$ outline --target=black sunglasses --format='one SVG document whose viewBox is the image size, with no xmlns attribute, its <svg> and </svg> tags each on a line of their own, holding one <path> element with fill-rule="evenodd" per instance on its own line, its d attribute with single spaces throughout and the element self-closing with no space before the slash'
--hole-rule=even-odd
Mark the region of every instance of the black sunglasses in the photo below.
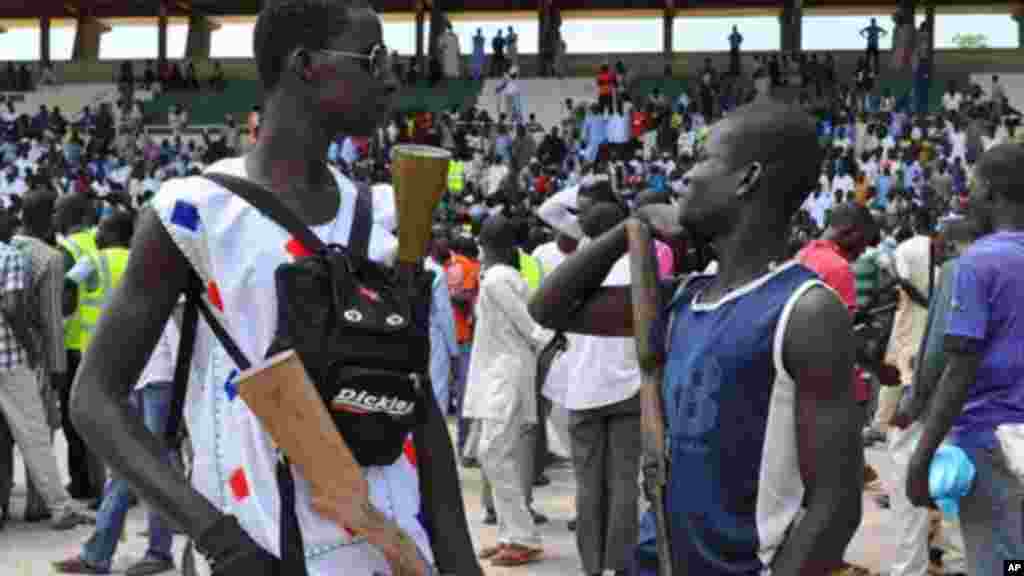
<svg viewBox="0 0 1024 576">
<path fill-rule="evenodd" d="M 386 46 L 382 43 L 376 43 L 365 53 L 358 53 L 325 49 L 317 50 L 320 52 L 330 55 L 339 56 L 347 58 L 361 60 L 369 73 L 376 79 L 382 78 L 387 70 L 391 68 L 391 57 Z"/>
</svg>

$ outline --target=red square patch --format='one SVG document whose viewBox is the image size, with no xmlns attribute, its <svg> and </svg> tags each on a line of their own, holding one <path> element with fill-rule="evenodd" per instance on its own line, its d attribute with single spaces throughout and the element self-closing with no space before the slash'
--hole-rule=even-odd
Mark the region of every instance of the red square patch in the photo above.
<svg viewBox="0 0 1024 576">
<path fill-rule="evenodd" d="M 223 312 L 223 303 L 216 283 L 212 281 L 208 283 L 207 290 L 207 295 L 210 302 L 217 310 Z"/>
<path fill-rule="evenodd" d="M 250 494 L 247 478 L 243 469 L 238 467 L 232 474 L 229 480 L 229 482 L 233 496 L 238 502 L 245 500 Z"/>
<path fill-rule="evenodd" d="M 291 238 L 286 245 L 286 251 L 296 259 L 311 256 L 313 253 L 295 238 Z"/>
<path fill-rule="evenodd" d="M 416 449 L 414 444 L 411 438 L 407 438 L 404 445 L 403 449 L 405 457 L 413 467 L 417 467 L 417 458 Z"/>
</svg>

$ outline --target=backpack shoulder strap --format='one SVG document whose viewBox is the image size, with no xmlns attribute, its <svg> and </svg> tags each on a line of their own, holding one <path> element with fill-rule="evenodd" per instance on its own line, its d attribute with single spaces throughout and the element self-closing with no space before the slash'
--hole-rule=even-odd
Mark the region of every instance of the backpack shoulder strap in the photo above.
<svg viewBox="0 0 1024 576">
<path fill-rule="evenodd" d="M 274 193 L 262 186 L 244 178 L 226 174 L 213 172 L 206 172 L 201 177 L 216 183 L 238 196 L 290 233 L 310 251 L 317 251 L 324 247 L 323 243 Z"/>
<path fill-rule="evenodd" d="M 165 436 L 170 446 L 177 447 L 179 438 L 178 433 L 183 414 L 183 409 L 189 382 L 192 359 L 197 334 L 199 314 L 202 314 L 203 318 L 222 346 L 241 372 L 251 368 L 251 363 L 202 299 L 202 282 L 195 270 L 189 269 L 189 284 L 186 290 L 186 302 L 182 320 L 180 339 L 174 374 L 172 402 L 170 408 Z"/>
<path fill-rule="evenodd" d="M 373 192 L 366 183 L 356 183 L 357 193 L 353 219 L 348 242 L 349 250 L 367 260 L 369 259 L 369 245 L 373 221 Z"/>
<path fill-rule="evenodd" d="M 168 416 L 168 420 L 165 430 L 165 437 L 168 445 L 175 449 L 179 446 L 179 429 L 183 414 L 184 404 L 187 392 L 198 323 L 198 310 L 199 292 L 198 277 L 190 270 L 190 279 L 186 294 L 186 301 L 181 323 L 180 339 L 173 378 L 173 394 Z"/>
</svg>

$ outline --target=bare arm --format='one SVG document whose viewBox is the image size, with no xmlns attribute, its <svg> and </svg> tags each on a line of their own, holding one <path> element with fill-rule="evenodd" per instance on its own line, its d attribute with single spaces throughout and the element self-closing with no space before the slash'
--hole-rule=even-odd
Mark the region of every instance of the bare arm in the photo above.
<svg viewBox="0 0 1024 576">
<path fill-rule="evenodd" d="M 966 339 L 947 335 L 943 344 L 947 354 L 948 362 L 938 383 L 934 394 L 921 419 L 923 423 L 922 435 L 908 466 L 907 490 L 911 502 L 919 506 L 926 506 L 932 504 L 928 489 L 928 473 L 933 455 L 943 441 L 961 412 L 966 401 L 970 383 L 975 381 L 980 359 L 976 344 Z"/>
<path fill-rule="evenodd" d="M 610 336 L 628 337 L 633 335 L 633 317 L 629 286 L 601 287 L 614 265 L 626 252 L 627 246 L 625 223 L 621 223 L 599 238 L 585 245 L 554 270 L 543 282 L 529 302 L 529 312 L 536 321 L 546 328 L 560 331 Z"/>
<path fill-rule="evenodd" d="M 853 398 L 851 382 L 854 351 L 849 315 L 844 305 L 831 293 L 821 288 L 811 288 L 794 307 L 784 340 L 784 365 L 796 381 L 796 407 L 798 454 L 801 477 L 806 487 L 806 514 L 794 528 L 776 557 L 772 573 L 781 576 L 819 576 L 841 566 L 844 552 L 861 520 L 861 493 L 863 482 L 863 450 L 860 437 L 861 416 Z"/>
<path fill-rule="evenodd" d="M 62 296 L 62 311 L 64 317 L 69 317 L 74 313 L 78 305 L 78 290 L 77 285 L 73 282 L 67 279 L 63 280 L 64 287 Z M 64 266 L 61 274 L 61 278 L 75 266 L 75 260 L 69 251 L 62 246 L 58 246 L 58 250 L 62 253 L 64 260 Z"/>
<path fill-rule="evenodd" d="M 221 514 L 166 462 L 164 444 L 145 428 L 141 420 L 128 407 L 126 400 L 141 373 L 188 280 L 189 265 L 153 212 L 148 209 L 141 217 L 124 277 L 99 321 L 93 340 L 85 355 L 73 386 L 70 409 L 73 422 L 87 443 L 120 475 L 127 479 L 143 498 L 177 527 L 196 538 L 217 522 Z"/>
</svg>

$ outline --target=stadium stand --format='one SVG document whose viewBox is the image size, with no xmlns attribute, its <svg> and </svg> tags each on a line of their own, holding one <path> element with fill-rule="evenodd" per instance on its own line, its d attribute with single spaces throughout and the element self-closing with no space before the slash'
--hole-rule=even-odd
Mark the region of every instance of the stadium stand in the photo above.
<svg viewBox="0 0 1024 576">
<path fill-rule="evenodd" d="M 50 109 L 56 106 L 66 113 L 75 116 L 86 106 L 95 106 L 103 102 L 116 102 L 118 95 L 118 89 L 116 85 L 108 83 L 104 84 L 96 83 L 82 83 L 78 84 L 64 84 L 57 86 L 46 86 L 31 92 L 21 92 L 3 93 L 4 100 L 14 102 L 16 114 L 35 114 L 42 105 Z"/>
<path fill-rule="evenodd" d="M 535 114 L 538 122 L 543 126 L 553 126 L 558 124 L 564 116 L 564 101 L 571 98 L 574 102 L 589 101 L 597 101 L 596 88 L 592 77 L 559 78 L 527 78 L 518 80 L 523 105 L 529 114 Z M 488 79 L 484 82 L 478 103 L 493 118 L 498 118 L 498 112 L 504 112 L 504 104 L 499 101 L 497 90 L 502 81 L 498 79 Z"/>
<path fill-rule="evenodd" d="M 167 123 L 167 112 L 172 105 L 182 105 L 191 111 L 190 122 L 195 125 L 213 125 L 223 123 L 226 113 L 240 119 L 262 99 L 262 88 L 257 80 L 231 80 L 223 92 L 168 92 L 150 102 L 146 109 L 148 123 L 160 125 Z M 456 108 L 473 107 L 480 91 L 481 82 L 470 80 L 451 80 L 437 86 L 424 84 L 402 87 L 396 107 L 401 111 L 434 112 Z"/>
</svg>

